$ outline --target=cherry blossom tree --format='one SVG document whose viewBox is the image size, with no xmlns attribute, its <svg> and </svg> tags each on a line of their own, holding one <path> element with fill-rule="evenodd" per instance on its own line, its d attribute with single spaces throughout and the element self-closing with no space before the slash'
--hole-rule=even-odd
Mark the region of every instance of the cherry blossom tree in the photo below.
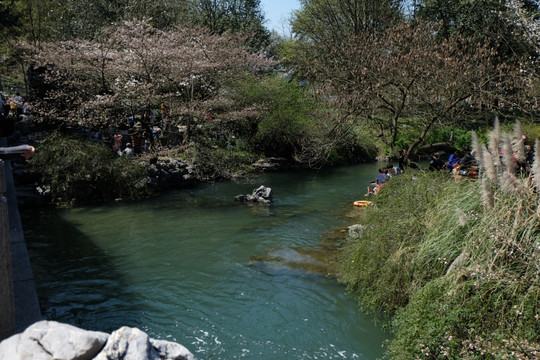
<svg viewBox="0 0 540 360">
<path fill-rule="evenodd" d="M 527 103 L 529 108 L 534 107 L 538 108 L 539 104 L 540 90 L 540 26 L 538 4 L 536 6 L 536 11 L 528 11 L 525 1 L 519 0 L 511 0 L 506 3 L 507 10 L 504 14 L 506 21 L 510 23 L 517 28 L 516 32 L 529 46 L 532 49 L 527 57 L 522 58 L 520 62 L 520 73 L 526 80 L 528 90 L 525 94 Z"/>
<path fill-rule="evenodd" d="M 509 0 L 506 5 L 509 11 L 505 14 L 508 19 L 523 30 L 523 37 L 536 49 L 537 53 L 540 53 L 540 22 L 538 19 L 538 8 L 536 13 L 526 11 L 524 1 L 520 0 Z"/>
<path fill-rule="evenodd" d="M 126 22 L 120 26 L 108 28 L 94 41 L 79 40 L 44 44 L 41 50 L 29 56 L 34 75 L 35 109 L 37 120 L 51 122 L 68 127 L 80 126 L 104 128 L 121 125 L 128 116 L 135 116 L 148 107 L 159 110 L 161 103 L 166 106 L 172 127 L 186 125 L 188 134 L 192 125 L 205 119 L 208 113 L 219 111 L 223 120 L 235 117 L 228 115 L 239 111 L 227 99 L 226 83 L 236 77 L 243 76 L 247 72 L 254 76 L 269 69 L 273 64 L 270 60 L 243 50 L 241 46 L 242 39 L 231 35 L 213 35 L 201 28 L 182 27 L 169 31 L 154 28 L 146 21 Z"/>
</svg>

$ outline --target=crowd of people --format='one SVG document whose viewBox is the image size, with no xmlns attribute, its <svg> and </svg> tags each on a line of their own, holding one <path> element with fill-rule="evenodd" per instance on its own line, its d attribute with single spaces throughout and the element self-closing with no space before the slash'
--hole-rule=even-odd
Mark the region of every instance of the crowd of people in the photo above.
<svg viewBox="0 0 540 360">
<path fill-rule="evenodd" d="M 435 152 L 432 156 L 429 165 L 429 170 L 434 171 L 447 172 L 451 174 L 456 178 L 467 177 L 473 179 L 478 179 L 478 166 L 476 161 L 472 155 L 468 152 L 454 151 L 445 162 L 442 158 L 440 152 Z M 407 167 L 416 169 L 420 169 L 419 165 L 409 160 L 407 150 L 402 150 L 398 159 L 398 166 L 389 163 L 386 167 L 380 168 L 376 180 L 372 181 L 368 187 L 368 191 L 367 195 L 377 194 L 380 189 L 384 186 L 390 177 L 403 174 Z"/>
<path fill-rule="evenodd" d="M 381 187 L 385 185 L 387 181 L 390 177 L 395 176 L 402 174 L 404 170 L 398 166 L 394 166 L 391 162 L 385 167 L 379 168 L 379 172 L 377 177 L 375 181 L 372 181 L 368 187 L 368 195 L 373 194 L 377 194 Z"/>
<path fill-rule="evenodd" d="M 16 114 L 21 115 L 28 111 L 27 103 L 25 103 L 20 93 L 16 91 L 15 95 L 10 96 L 6 96 L 0 93 L 0 117 L 6 117 L 12 114 Z"/>
<path fill-rule="evenodd" d="M 161 116 L 156 116 L 154 110 L 149 106 L 145 107 L 139 114 L 128 116 L 122 124 L 111 129 L 109 134 L 104 134 L 95 129 L 82 127 L 81 130 L 84 136 L 93 142 L 106 143 L 112 143 L 112 150 L 119 156 L 123 156 L 130 158 L 137 154 L 141 154 L 159 149 L 162 143 L 161 139 L 169 121 L 165 105 L 161 105 Z"/>
<path fill-rule="evenodd" d="M 113 151 L 120 156 L 130 157 L 160 149 L 166 142 L 171 133 L 180 134 L 180 132 L 172 132 L 170 128 L 169 108 L 163 103 L 156 109 L 149 105 L 144 106 L 137 114 L 128 116 L 118 125 L 108 130 L 95 128 L 81 124 L 81 135 L 91 141 L 111 146 Z M 9 136 L 14 129 L 14 124 L 26 115 L 30 115 L 29 105 L 14 88 L 9 89 L 10 96 L 0 92 L 0 137 Z M 206 120 L 211 120 L 211 114 L 207 114 Z"/>
<path fill-rule="evenodd" d="M 0 92 L 0 137 L 8 136 L 13 129 L 13 124 L 17 118 L 23 115 L 28 115 L 29 113 L 28 104 L 24 100 L 20 93 L 18 91 L 13 95 L 7 96 Z"/>
<path fill-rule="evenodd" d="M 435 172 L 445 172 L 452 175 L 456 180 L 464 178 L 477 180 L 479 174 L 478 163 L 470 151 L 465 150 L 461 151 L 457 150 L 450 154 L 446 161 L 441 156 L 445 153 L 439 152 L 433 153 L 429 163 L 429 170 Z M 377 194 L 381 187 L 384 186 L 390 177 L 404 173 L 406 167 L 415 168 L 420 168 L 417 164 L 409 161 L 407 151 L 403 150 L 400 154 L 398 167 L 390 164 L 380 169 L 376 180 L 372 181 L 368 188 L 368 195 Z M 516 161 L 517 172 L 523 177 L 528 177 L 534 158 L 534 151 L 530 145 L 525 145 L 526 157 L 525 162 Z"/>
<path fill-rule="evenodd" d="M 464 152 L 455 150 L 449 157 L 447 161 L 442 161 L 440 152 L 435 152 L 432 156 L 429 166 L 429 171 L 449 171 L 456 179 L 466 177 L 473 179 L 478 179 L 478 165 L 476 160 L 469 151 L 464 151 Z"/>
</svg>

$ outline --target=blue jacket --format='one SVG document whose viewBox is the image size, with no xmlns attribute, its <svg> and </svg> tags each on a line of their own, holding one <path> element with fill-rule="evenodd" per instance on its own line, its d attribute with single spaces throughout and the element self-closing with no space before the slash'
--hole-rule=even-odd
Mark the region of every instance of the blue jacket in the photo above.
<svg viewBox="0 0 540 360">
<path fill-rule="evenodd" d="M 447 167 L 448 167 L 449 170 L 451 170 L 453 169 L 453 165 L 457 163 L 460 159 L 459 156 L 453 154 L 451 155 L 450 155 Z"/>
</svg>

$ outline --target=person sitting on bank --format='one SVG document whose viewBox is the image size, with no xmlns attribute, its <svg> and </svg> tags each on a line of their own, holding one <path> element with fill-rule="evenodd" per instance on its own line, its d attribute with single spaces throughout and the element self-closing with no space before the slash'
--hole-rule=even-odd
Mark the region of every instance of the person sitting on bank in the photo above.
<svg viewBox="0 0 540 360">
<path fill-rule="evenodd" d="M 429 170 L 432 171 L 440 171 L 444 169 L 444 161 L 440 158 L 440 154 L 439 152 L 435 152 L 432 156 L 432 158 L 430 162 Z"/>
<path fill-rule="evenodd" d="M 387 167 L 388 173 L 390 177 L 393 176 L 402 174 L 403 171 L 402 170 L 399 166 L 395 166 L 391 163 L 387 165 Z"/>
<path fill-rule="evenodd" d="M 453 170 L 455 164 L 457 164 L 460 160 L 459 152 L 457 151 L 454 152 L 454 153 L 450 155 L 447 166 L 448 170 L 451 171 Z"/>
<path fill-rule="evenodd" d="M 398 159 L 398 165 L 400 169 L 401 169 L 403 173 L 405 172 L 405 168 L 408 164 L 409 166 L 408 151 L 405 149 L 403 149 L 400 153 Z"/>
<path fill-rule="evenodd" d="M 388 178 L 387 169 L 385 168 L 380 168 L 379 171 L 376 182 L 378 186 L 379 185 L 385 184 Z"/>
<path fill-rule="evenodd" d="M 366 196 L 377 194 L 376 193 L 377 186 L 378 186 L 376 181 L 372 181 L 368 187 L 367 190 L 368 190 Z"/>
</svg>

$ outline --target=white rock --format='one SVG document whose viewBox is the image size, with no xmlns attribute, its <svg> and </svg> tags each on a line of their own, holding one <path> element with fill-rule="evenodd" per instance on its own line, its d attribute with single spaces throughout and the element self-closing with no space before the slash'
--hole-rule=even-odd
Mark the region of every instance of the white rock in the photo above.
<svg viewBox="0 0 540 360">
<path fill-rule="evenodd" d="M 82 330 L 73 326 L 52 321 L 41 321 L 32 325 L 22 333 L 6 339 L 0 343 L 0 360 L 148 360 L 197 360 L 183 345 L 167 341 L 150 339 L 148 335 L 137 328 L 123 327 L 117 330 L 110 335 L 100 332 Z"/>
<path fill-rule="evenodd" d="M 0 360 L 25 360 L 29 359 L 36 360 L 91 360 L 101 350 L 109 335 L 101 332 L 89 331 L 83 330 L 73 326 L 52 321 L 40 321 L 27 328 L 23 333 L 15 335 L 3 341 L 0 345 Z"/>
<path fill-rule="evenodd" d="M 182 345 L 177 343 L 161 340 L 150 339 L 152 345 L 158 352 L 162 359 L 171 360 L 196 360 L 189 350 Z"/>
<path fill-rule="evenodd" d="M 142 331 L 136 328 L 127 327 L 123 327 L 111 333 L 105 346 L 100 353 L 96 356 L 95 360 L 108 360 L 112 359 L 133 360 L 158 360 L 162 359 L 160 356 L 150 343 L 150 339 L 148 335 Z"/>
</svg>

